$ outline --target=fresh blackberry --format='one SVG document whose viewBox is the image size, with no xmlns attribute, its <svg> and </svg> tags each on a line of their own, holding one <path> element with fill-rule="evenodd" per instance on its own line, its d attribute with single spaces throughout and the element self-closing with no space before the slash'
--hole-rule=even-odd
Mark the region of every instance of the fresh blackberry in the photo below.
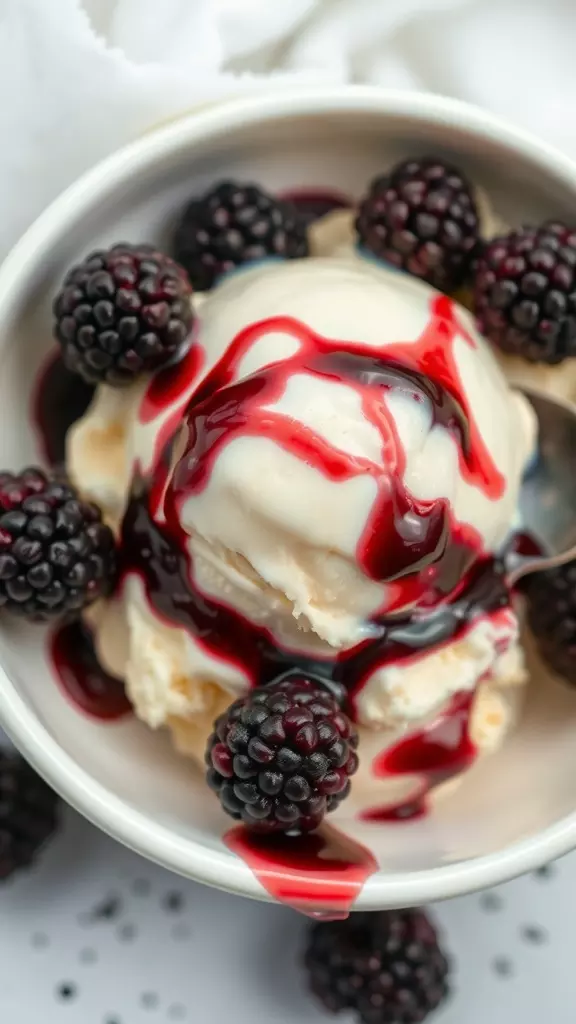
<svg viewBox="0 0 576 1024">
<path fill-rule="evenodd" d="M 114 386 L 126 386 L 142 373 L 154 371 L 180 356 L 190 340 L 193 318 L 190 283 L 183 268 L 151 246 L 120 243 L 107 250 L 93 252 L 81 263 L 70 270 L 54 302 L 54 333 L 62 348 L 66 366 L 92 384 L 103 381 Z"/>
<path fill-rule="evenodd" d="M 554 364 L 576 354 L 576 231 L 559 223 L 548 222 L 538 227 L 526 227 L 495 239 L 486 245 L 479 259 L 475 274 L 474 293 L 474 308 L 479 328 L 486 337 L 505 352 L 522 356 L 530 361 Z"/>
<path fill-rule="evenodd" d="M 560 566 L 528 576 L 522 587 L 528 603 L 528 622 L 544 661 L 555 671 L 572 684 L 576 686 L 576 560 Z"/>
<path fill-rule="evenodd" d="M 220 275 L 243 264 L 269 257 L 290 259 L 308 256 L 308 245 L 305 221 L 291 203 L 278 200 L 255 185 L 225 181 L 188 205 L 176 230 L 174 240 L 174 251 L 177 259 L 186 269 L 194 287 L 200 290 L 209 290 Z"/>
<path fill-rule="evenodd" d="M 116 563 L 114 537 L 109 527 L 103 524 L 100 511 L 95 505 L 80 500 L 70 484 L 49 478 L 40 469 L 28 468 L 18 475 L 0 472 L 0 608 L 34 620 L 43 620 L 69 613 L 76 613 L 97 598 L 109 593 L 114 583 Z"/>
<path fill-rule="evenodd" d="M 40 848 L 57 829 L 59 799 L 54 792 L 20 755 L 0 750 L 0 880 L 5 880 L 18 870 L 31 864 Z"/>
<path fill-rule="evenodd" d="M 375 178 L 371 183 L 368 194 L 361 203 L 356 225 L 361 246 L 377 257 L 426 281 L 443 292 L 452 292 L 462 284 L 468 274 L 479 240 L 479 217 L 471 186 L 457 168 L 433 158 L 405 160 L 387 174 Z"/>
<path fill-rule="evenodd" d="M 443 1002 L 448 992 L 448 962 L 439 946 L 436 932 L 429 918 L 420 909 L 355 913 L 345 921 L 319 923 L 313 926 L 305 959 L 311 991 L 332 1013 L 351 1009 L 363 1024 L 418 1024 Z"/>
<path fill-rule="evenodd" d="M 236 701 L 217 720 L 206 750 L 207 782 L 218 794 L 225 812 L 257 831 L 298 833 L 312 831 L 320 824 L 325 814 L 335 808 L 350 792 L 350 778 L 358 767 L 356 731 L 335 700 L 320 684 L 299 675 L 252 691 Z"/>
</svg>

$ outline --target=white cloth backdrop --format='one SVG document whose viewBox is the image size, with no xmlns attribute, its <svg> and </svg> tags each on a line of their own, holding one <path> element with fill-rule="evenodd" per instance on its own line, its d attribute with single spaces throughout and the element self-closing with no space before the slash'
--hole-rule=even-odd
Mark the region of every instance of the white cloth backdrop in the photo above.
<svg viewBox="0 0 576 1024">
<path fill-rule="evenodd" d="M 120 145 L 157 124 L 212 100 L 267 89 L 284 89 L 297 82 L 363 82 L 439 92 L 479 103 L 540 134 L 576 157 L 576 58 L 576 0 L 0 0 L 0 259 L 45 205 L 80 173 Z"/>
</svg>

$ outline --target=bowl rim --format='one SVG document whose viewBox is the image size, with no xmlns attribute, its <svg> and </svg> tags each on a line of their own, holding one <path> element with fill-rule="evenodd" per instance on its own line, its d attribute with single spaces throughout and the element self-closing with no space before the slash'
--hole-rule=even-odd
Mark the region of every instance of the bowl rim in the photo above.
<svg viewBox="0 0 576 1024">
<path fill-rule="evenodd" d="M 306 115 L 365 113 L 459 128 L 480 141 L 495 142 L 538 166 L 546 177 L 555 179 L 576 193 L 576 165 L 558 150 L 490 113 L 460 101 L 429 94 L 391 90 L 364 86 L 297 87 L 286 92 L 231 101 L 184 116 L 147 134 L 110 155 L 76 181 L 42 213 L 8 255 L 0 269 L 0 348 L 6 343 L 16 311 L 32 285 L 35 272 L 55 242 L 62 238 L 70 225 L 85 216 L 96 204 L 144 170 L 198 141 L 218 138 L 237 128 Z M 232 854 L 177 835 L 112 794 L 64 752 L 20 696 L 5 667 L 0 665 L 0 722 L 17 747 L 64 798 L 100 828 L 140 854 L 180 874 L 227 891 L 263 900 L 270 899 L 246 865 Z M 538 833 L 522 839 L 496 852 L 431 869 L 388 875 L 381 870 L 367 880 L 354 909 L 401 907 L 452 897 L 491 886 L 538 867 L 576 847 L 576 811 Z"/>
</svg>

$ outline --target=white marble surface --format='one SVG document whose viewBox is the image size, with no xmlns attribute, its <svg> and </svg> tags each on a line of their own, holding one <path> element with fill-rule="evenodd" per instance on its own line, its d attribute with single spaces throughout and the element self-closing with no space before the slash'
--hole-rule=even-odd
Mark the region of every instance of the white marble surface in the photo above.
<svg viewBox="0 0 576 1024">
<path fill-rule="evenodd" d="M 307 922 L 291 911 L 231 897 L 182 880 L 132 854 L 69 811 L 64 829 L 35 870 L 10 882 L 0 890 L 0 1020 L 6 1024 L 152 1024 L 181 1021 L 185 1024 L 250 1024 L 258 1018 L 278 1024 L 317 1024 L 328 1019 L 308 998 L 299 964 Z M 538 873 L 482 894 L 454 900 L 434 908 L 455 962 L 454 995 L 446 1008 L 433 1019 L 439 1024 L 538 1024 L 545 1018 L 557 1024 L 574 1024 L 575 1004 L 573 911 L 576 903 L 576 858 L 575 854 Z"/>
</svg>

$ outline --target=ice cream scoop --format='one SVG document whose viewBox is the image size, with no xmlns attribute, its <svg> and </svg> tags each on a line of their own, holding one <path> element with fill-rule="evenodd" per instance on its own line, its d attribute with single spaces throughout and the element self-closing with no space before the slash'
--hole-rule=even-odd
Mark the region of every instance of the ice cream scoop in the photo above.
<svg viewBox="0 0 576 1024">
<path fill-rule="evenodd" d="M 531 445 L 530 411 L 518 396 L 510 392 L 466 313 L 420 284 L 360 261 L 321 260 L 251 271 L 224 285 L 203 305 L 201 332 L 209 363 L 186 419 L 187 451 L 174 470 L 171 491 L 183 529 L 190 537 L 239 554 L 268 585 L 278 588 L 295 604 L 295 613 L 319 621 L 322 610 L 321 590 L 334 591 L 338 581 L 321 579 L 337 557 L 340 562 L 332 575 L 343 579 L 358 620 L 380 609 L 394 612 L 424 600 L 434 604 L 433 588 L 449 594 L 476 556 L 499 547 L 513 518 L 522 466 Z M 338 648 L 354 640 L 353 633 L 323 638 Z M 312 576 L 317 594 L 303 593 Z M 315 556 L 320 564 L 305 566 Z"/>
</svg>

